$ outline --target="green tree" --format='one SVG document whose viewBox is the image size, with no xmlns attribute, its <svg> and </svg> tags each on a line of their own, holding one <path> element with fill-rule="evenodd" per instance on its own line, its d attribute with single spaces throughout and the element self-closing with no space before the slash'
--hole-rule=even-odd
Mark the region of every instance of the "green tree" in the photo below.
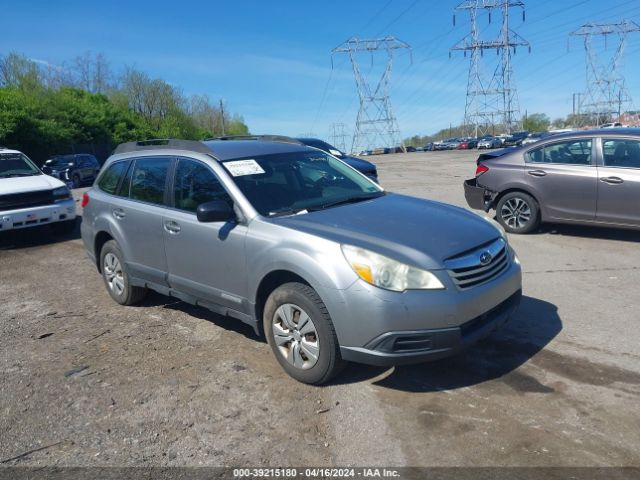
<svg viewBox="0 0 640 480">
<path fill-rule="evenodd" d="M 529 115 L 523 119 L 523 129 L 532 132 L 547 131 L 551 123 L 550 119 L 546 114 L 542 113 L 534 113 Z"/>
</svg>

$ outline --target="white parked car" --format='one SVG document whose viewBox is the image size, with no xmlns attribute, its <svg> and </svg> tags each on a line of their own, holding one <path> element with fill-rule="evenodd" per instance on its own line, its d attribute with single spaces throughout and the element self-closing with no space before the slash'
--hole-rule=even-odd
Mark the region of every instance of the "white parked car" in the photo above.
<svg viewBox="0 0 640 480">
<path fill-rule="evenodd" d="M 36 226 L 46 224 L 52 224 L 56 233 L 70 233 L 75 227 L 75 203 L 69 189 L 62 181 L 42 173 L 38 167 L 25 155 L 19 151 L 0 148 L 0 232 Z"/>
</svg>

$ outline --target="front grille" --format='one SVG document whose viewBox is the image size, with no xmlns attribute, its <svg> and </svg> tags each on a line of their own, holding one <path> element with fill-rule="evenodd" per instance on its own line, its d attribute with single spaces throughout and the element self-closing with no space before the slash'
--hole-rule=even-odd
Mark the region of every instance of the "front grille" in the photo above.
<svg viewBox="0 0 640 480">
<path fill-rule="evenodd" d="M 499 239 L 486 246 L 482 247 L 470 253 L 466 253 L 457 257 L 451 258 L 445 262 L 450 276 L 458 289 L 464 290 L 478 286 L 491 281 L 502 273 L 508 268 L 510 261 L 508 247 L 506 243 L 503 239 Z M 481 262 L 481 256 L 489 254 L 491 258 L 488 262 Z"/>
<path fill-rule="evenodd" d="M 43 190 L 37 191 L 2 195 L 0 195 L 0 211 L 11 210 L 40 206 L 50 205 L 54 203 L 52 190 Z"/>
</svg>

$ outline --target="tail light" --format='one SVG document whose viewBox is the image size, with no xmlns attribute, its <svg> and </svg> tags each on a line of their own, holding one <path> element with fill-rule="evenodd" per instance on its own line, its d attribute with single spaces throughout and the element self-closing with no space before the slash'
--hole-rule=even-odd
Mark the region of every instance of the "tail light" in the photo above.
<svg viewBox="0 0 640 480">
<path fill-rule="evenodd" d="M 478 164 L 476 170 L 475 174 L 476 176 L 477 177 L 488 171 L 489 169 L 490 168 L 483 164 Z"/>
<path fill-rule="evenodd" d="M 89 197 L 87 193 L 85 192 L 83 195 L 81 204 L 82 208 L 84 208 L 88 205 L 89 201 Z"/>
</svg>

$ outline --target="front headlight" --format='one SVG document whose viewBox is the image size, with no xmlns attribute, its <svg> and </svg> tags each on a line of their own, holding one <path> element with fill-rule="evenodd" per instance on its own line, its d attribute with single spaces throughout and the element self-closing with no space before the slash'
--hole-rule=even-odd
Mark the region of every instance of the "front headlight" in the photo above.
<svg viewBox="0 0 640 480">
<path fill-rule="evenodd" d="M 71 198 L 71 193 L 67 186 L 63 186 L 65 187 L 59 187 L 53 190 L 53 195 L 54 201 L 58 201 L 65 200 Z"/>
<path fill-rule="evenodd" d="M 436 276 L 431 272 L 410 266 L 362 248 L 349 245 L 341 245 L 342 251 L 347 261 L 356 274 L 363 280 L 372 285 L 385 289 L 400 292 L 410 289 L 444 289 L 444 286 Z"/>
</svg>

